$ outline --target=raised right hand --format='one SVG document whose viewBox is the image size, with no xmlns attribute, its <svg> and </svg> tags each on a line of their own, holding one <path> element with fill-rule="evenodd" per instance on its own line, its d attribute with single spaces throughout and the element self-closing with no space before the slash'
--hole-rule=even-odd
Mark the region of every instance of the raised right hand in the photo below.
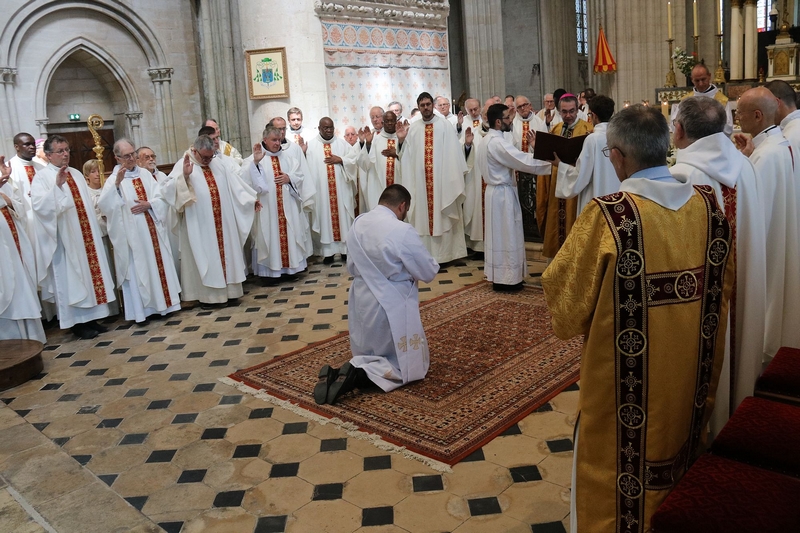
<svg viewBox="0 0 800 533">
<path fill-rule="evenodd" d="M 185 179 L 188 179 L 191 174 L 193 170 L 194 165 L 191 161 L 188 153 L 184 156 L 183 165 L 183 175 Z"/>
<path fill-rule="evenodd" d="M 66 165 L 63 165 L 59 170 L 56 177 L 56 184 L 60 189 L 66 181 L 70 174 Z"/>
<path fill-rule="evenodd" d="M 122 181 L 124 180 L 125 174 L 126 169 L 123 167 L 121 165 L 117 173 L 115 183 L 116 187 L 119 187 Z"/>
</svg>

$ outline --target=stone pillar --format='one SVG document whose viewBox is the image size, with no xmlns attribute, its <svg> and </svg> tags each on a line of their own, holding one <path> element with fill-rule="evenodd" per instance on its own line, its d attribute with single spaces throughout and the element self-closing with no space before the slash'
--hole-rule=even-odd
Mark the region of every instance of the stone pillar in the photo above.
<svg viewBox="0 0 800 533">
<path fill-rule="evenodd" d="M 746 0 L 744 8 L 744 79 L 757 79 L 757 39 L 756 0 Z"/>
<path fill-rule="evenodd" d="M 171 88 L 171 77 L 173 73 L 173 68 L 168 67 L 160 68 L 147 69 L 154 86 L 159 115 L 159 128 L 161 136 L 161 145 L 167 149 L 167 153 L 165 159 L 169 161 L 177 160 L 178 156 L 176 138 L 174 128 L 174 121 L 172 95 Z"/>
<path fill-rule="evenodd" d="M 544 93 L 550 93 L 559 87 L 571 92 L 580 91 L 583 87 L 584 83 L 579 73 L 575 23 L 576 19 L 575 3 L 561 0 L 541 0 L 541 20 L 548 22 L 540 26 L 542 49 L 544 53 L 542 59 L 542 76 L 545 88 Z M 590 50 L 594 48 L 594 43 L 590 43 Z"/>
<path fill-rule="evenodd" d="M 49 118 L 42 118 L 35 121 L 37 126 L 38 126 L 39 132 L 38 136 L 44 138 L 48 137 L 48 130 L 47 128 L 49 124 Z"/>
<path fill-rule="evenodd" d="M 732 0 L 730 38 L 730 76 L 732 81 L 742 80 L 744 71 L 743 68 L 744 64 L 743 57 L 744 52 L 743 41 L 742 0 Z"/>
<path fill-rule="evenodd" d="M 471 2 L 464 2 L 463 7 L 464 33 L 466 46 L 467 74 L 470 95 L 477 98 L 482 102 L 487 98 L 495 94 L 504 97 L 506 93 L 503 42 L 501 0 L 476 0 Z"/>
<path fill-rule="evenodd" d="M 130 131 L 131 139 L 138 150 L 138 148 L 142 145 L 142 141 L 140 127 L 140 121 L 143 114 L 137 111 L 129 111 L 125 113 L 128 124 L 128 130 Z"/>
<path fill-rule="evenodd" d="M 5 67 L 0 69 L 0 84 L 2 84 L 2 92 L 4 103 L 3 112 L 6 116 L 6 120 L 0 120 L 0 136 L 8 145 L 12 145 L 14 136 L 18 128 L 13 118 L 16 114 L 16 107 L 14 104 L 14 84 L 16 79 L 17 69 L 15 68 Z"/>
</svg>

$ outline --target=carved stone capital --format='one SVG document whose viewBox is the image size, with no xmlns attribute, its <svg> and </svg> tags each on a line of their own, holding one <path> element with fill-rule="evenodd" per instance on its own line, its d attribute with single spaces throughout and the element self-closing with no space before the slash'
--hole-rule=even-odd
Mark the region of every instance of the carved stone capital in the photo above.
<svg viewBox="0 0 800 533">
<path fill-rule="evenodd" d="M 352 0 L 340 3 L 332 2 L 324 2 L 317 0 L 313 6 L 319 18 L 329 21 L 340 21 L 368 23 L 392 23 L 407 26 L 415 26 L 445 28 L 450 6 L 448 1 L 404 0 Z"/>
<path fill-rule="evenodd" d="M 125 114 L 132 127 L 139 127 L 139 122 L 143 115 L 143 113 L 139 111 L 129 111 L 125 113 Z"/>
<path fill-rule="evenodd" d="M 741 9 L 743 4 L 743 0 L 731 0 L 733 10 L 734 9 Z"/>
<path fill-rule="evenodd" d="M 167 82 L 171 81 L 171 77 L 174 71 L 174 69 L 170 67 L 161 67 L 157 68 L 147 69 L 151 79 L 154 83 L 159 82 Z"/>
<path fill-rule="evenodd" d="M 9 67 L 0 67 L 0 83 L 7 84 L 13 84 L 15 81 L 17 73 L 17 69 Z"/>
</svg>

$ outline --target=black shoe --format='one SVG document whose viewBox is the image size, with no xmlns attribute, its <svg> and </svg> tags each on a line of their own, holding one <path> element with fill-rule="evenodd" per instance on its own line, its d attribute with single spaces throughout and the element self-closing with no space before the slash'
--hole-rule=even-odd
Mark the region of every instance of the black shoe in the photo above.
<svg viewBox="0 0 800 533">
<path fill-rule="evenodd" d="M 314 389 L 314 397 L 316 404 L 321 405 L 326 403 L 329 389 L 331 385 L 337 378 L 339 369 L 331 367 L 330 365 L 324 365 L 320 370 L 318 376 L 318 381 Z"/>
<path fill-rule="evenodd" d="M 334 261 L 334 256 L 332 255 L 333 256 L 328 256 L 323 259 L 323 264 L 329 265 L 333 263 Z"/>
<path fill-rule="evenodd" d="M 86 326 L 91 329 L 99 333 L 104 333 L 108 332 L 108 328 L 99 323 L 97 320 L 95 320 L 85 323 Z"/>
<path fill-rule="evenodd" d="M 517 292 L 523 290 L 524 286 L 524 282 L 520 282 L 520 283 L 512 285 L 505 284 L 501 284 L 493 283 L 493 290 L 499 292 Z"/>
<path fill-rule="evenodd" d="M 327 403 L 331 405 L 335 404 L 339 397 L 351 391 L 355 388 L 355 382 L 358 375 L 357 368 L 348 362 L 343 365 L 339 370 L 336 380 L 328 387 Z"/>
<path fill-rule="evenodd" d="M 232 298 L 234 299 L 229 299 L 227 302 L 222 305 L 222 307 L 235 307 L 239 306 L 240 302 L 240 298 Z"/>
<path fill-rule="evenodd" d="M 485 257 L 484 252 L 475 252 L 471 258 L 473 260 L 477 260 L 481 261 L 485 260 Z"/>
<path fill-rule="evenodd" d="M 347 261 L 347 254 L 341 254 L 341 258 L 342 262 L 346 263 Z"/>
<path fill-rule="evenodd" d="M 98 332 L 95 330 L 82 323 L 83 324 L 77 324 L 72 327 L 71 331 L 78 337 L 85 340 L 96 338 L 98 336 Z"/>
</svg>

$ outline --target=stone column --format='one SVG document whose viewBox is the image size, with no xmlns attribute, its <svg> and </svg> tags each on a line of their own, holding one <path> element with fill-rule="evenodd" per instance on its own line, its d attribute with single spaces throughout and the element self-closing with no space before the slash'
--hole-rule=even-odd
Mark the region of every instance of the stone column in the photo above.
<svg viewBox="0 0 800 533">
<path fill-rule="evenodd" d="M 136 111 L 129 111 L 125 113 L 128 124 L 128 128 L 133 142 L 137 149 L 142 145 L 142 141 L 140 127 L 140 121 L 142 117 L 142 112 Z"/>
<path fill-rule="evenodd" d="M 170 161 L 177 160 L 178 155 L 176 147 L 177 146 L 174 128 L 174 123 L 173 108 L 171 86 L 171 77 L 174 69 L 169 67 L 148 69 L 148 72 L 154 85 L 159 115 L 159 128 L 161 136 L 161 145 L 167 149 L 166 160 Z"/>
<path fill-rule="evenodd" d="M 502 24 L 501 0 L 476 0 L 471 2 L 464 2 L 463 7 L 464 33 L 466 46 L 467 72 L 469 87 L 469 94 L 482 101 L 492 95 L 506 96 Z"/>
<path fill-rule="evenodd" d="M 2 92 L 4 103 L 3 111 L 6 116 L 6 120 L 0 120 L 0 134 L 2 139 L 10 145 L 14 135 L 16 134 L 17 127 L 14 118 L 16 114 L 14 95 L 14 84 L 16 79 L 17 69 L 15 68 L 5 67 L 0 69 L 0 84 L 2 84 Z M 13 153 L 13 149 L 12 151 L 8 153 Z"/>
<path fill-rule="evenodd" d="M 732 0 L 730 38 L 730 76 L 732 81 L 743 80 L 743 68 L 744 64 L 743 57 L 744 52 L 743 43 L 742 0 Z"/>
<path fill-rule="evenodd" d="M 48 137 L 48 130 L 47 128 L 49 124 L 49 118 L 42 118 L 35 121 L 38 127 L 39 131 L 38 136 L 44 138 Z"/>
<path fill-rule="evenodd" d="M 575 22 L 576 18 L 575 3 L 561 0 L 541 0 L 541 20 L 548 22 L 540 26 L 543 55 L 542 60 L 542 77 L 545 89 L 544 93 L 550 93 L 559 87 L 571 92 L 579 91 L 585 86 L 579 72 Z M 590 43 L 590 49 L 593 50 L 595 43 Z"/>
<path fill-rule="evenodd" d="M 756 0 L 746 0 L 744 8 L 744 79 L 757 79 L 757 39 Z"/>
</svg>

